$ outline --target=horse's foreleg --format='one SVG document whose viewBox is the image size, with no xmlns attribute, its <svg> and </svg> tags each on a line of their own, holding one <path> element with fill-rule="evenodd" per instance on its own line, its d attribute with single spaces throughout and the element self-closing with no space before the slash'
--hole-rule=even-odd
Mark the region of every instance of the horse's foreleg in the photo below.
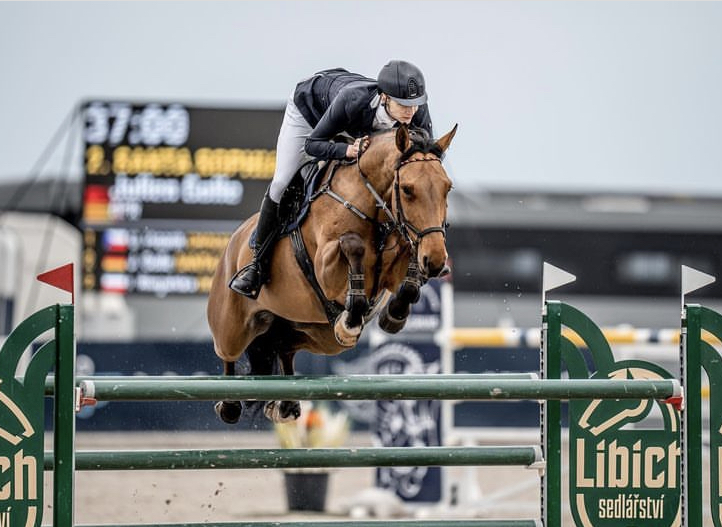
<svg viewBox="0 0 722 527">
<path fill-rule="evenodd" d="M 218 401 L 214 407 L 215 411 L 219 418 L 226 423 L 230 424 L 234 424 L 239 421 L 242 411 L 242 406 L 240 401 Z M 235 376 L 235 362 L 223 361 L 225 376 Z"/>
<path fill-rule="evenodd" d="M 347 262 L 349 271 L 348 278 L 348 287 L 345 304 L 345 309 L 336 322 L 334 328 L 337 341 L 344 346 L 353 346 L 357 341 L 363 327 L 363 317 L 369 306 L 365 291 L 365 279 L 363 261 L 365 253 L 365 247 L 362 237 L 356 233 L 350 232 L 341 236 L 339 240 L 339 247 Z"/>
<path fill-rule="evenodd" d="M 416 263 L 412 261 L 409 265 L 407 273 L 398 291 L 380 313 L 378 322 L 381 329 L 389 333 L 397 333 L 403 328 L 410 313 L 410 306 L 418 301 L 420 297 L 421 281 Z"/>
<path fill-rule="evenodd" d="M 340 241 L 340 247 L 349 264 L 348 288 L 345 305 L 345 309 L 349 312 L 349 316 L 348 320 L 349 326 L 353 327 L 361 325 L 363 321 L 363 315 L 368 308 L 368 300 L 365 293 L 365 278 L 364 273 L 363 258 L 365 254 L 365 246 L 361 237 L 355 233 L 348 233 L 341 236 Z"/>
</svg>

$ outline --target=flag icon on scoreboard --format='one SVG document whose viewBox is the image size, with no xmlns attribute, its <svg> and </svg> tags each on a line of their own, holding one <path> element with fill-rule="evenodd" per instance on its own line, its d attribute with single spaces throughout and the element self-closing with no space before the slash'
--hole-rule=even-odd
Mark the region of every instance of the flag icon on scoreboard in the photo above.
<svg viewBox="0 0 722 527">
<path fill-rule="evenodd" d="M 83 217 L 84 221 L 91 223 L 106 223 L 110 220 L 109 213 L 109 203 L 108 188 L 101 185 L 88 185 L 85 190 L 84 197 L 84 204 Z"/>
<path fill-rule="evenodd" d="M 114 229 L 108 229 L 103 232 L 102 238 L 103 248 L 106 252 L 117 253 L 127 253 L 130 240 L 130 232 L 126 229 L 112 228 Z"/>
<path fill-rule="evenodd" d="M 101 275 L 100 281 L 101 291 L 106 292 L 125 293 L 128 291 L 130 283 L 130 278 L 127 274 L 113 273 L 106 273 Z"/>
<path fill-rule="evenodd" d="M 128 264 L 128 260 L 126 256 L 120 255 L 109 255 L 102 256 L 101 267 L 102 271 L 109 273 L 123 273 L 127 271 Z"/>
</svg>

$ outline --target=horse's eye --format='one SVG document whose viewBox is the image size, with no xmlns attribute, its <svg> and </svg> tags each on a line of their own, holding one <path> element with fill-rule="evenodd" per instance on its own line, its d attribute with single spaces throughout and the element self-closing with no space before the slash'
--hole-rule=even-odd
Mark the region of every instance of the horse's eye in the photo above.
<svg viewBox="0 0 722 527">
<path fill-rule="evenodd" d="M 412 197 L 413 195 L 413 189 L 412 187 L 407 185 L 403 185 L 401 188 L 402 191 L 404 195 L 408 197 Z"/>
</svg>

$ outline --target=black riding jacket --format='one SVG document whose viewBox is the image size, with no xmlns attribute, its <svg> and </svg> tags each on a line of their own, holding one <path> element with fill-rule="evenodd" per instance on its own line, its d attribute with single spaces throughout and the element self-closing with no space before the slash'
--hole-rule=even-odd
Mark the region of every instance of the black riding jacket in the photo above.
<svg viewBox="0 0 722 527">
<path fill-rule="evenodd" d="M 322 159 L 344 159 L 347 148 L 347 144 L 330 142 L 334 137 L 343 132 L 357 138 L 373 132 L 373 122 L 377 108 L 371 106 L 372 99 L 379 93 L 377 81 L 339 68 L 320 72 L 298 84 L 294 94 L 294 102 L 305 119 L 314 129 L 305 142 L 305 150 L 308 155 Z M 419 107 L 412 120 L 411 125 L 417 127 L 426 129 L 433 137 L 432 126 L 427 103 Z"/>
</svg>

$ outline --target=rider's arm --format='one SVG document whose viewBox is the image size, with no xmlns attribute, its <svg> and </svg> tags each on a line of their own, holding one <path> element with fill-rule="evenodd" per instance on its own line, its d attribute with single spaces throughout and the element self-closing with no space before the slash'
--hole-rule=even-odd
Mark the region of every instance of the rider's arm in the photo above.
<svg viewBox="0 0 722 527">
<path fill-rule="evenodd" d="M 330 140 L 336 136 L 345 131 L 352 119 L 356 117 L 359 110 L 358 106 L 363 106 L 364 101 L 355 97 L 348 97 L 342 93 L 336 97 L 306 140 L 305 145 L 305 150 L 308 155 L 321 159 L 344 159 L 349 145 L 342 143 L 335 143 Z"/>
</svg>

